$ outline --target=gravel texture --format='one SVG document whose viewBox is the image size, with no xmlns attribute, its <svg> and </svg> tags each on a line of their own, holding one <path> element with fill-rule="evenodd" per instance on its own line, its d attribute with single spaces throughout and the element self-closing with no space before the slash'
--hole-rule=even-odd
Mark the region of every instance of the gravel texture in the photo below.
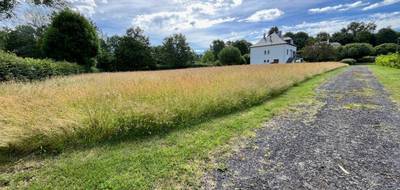
<svg viewBox="0 0 400 190">
<path fill-rule="evenodd" d="M 285 114 L 275 117 L 262 128 L 256 131 L 256 136 L 246 141 L 243 146 L 226 158 L 217 160 L 218 169 L 211 171 L 204 177 L 203 188 L 208 189 L 377 189 L 387 189 L 400 190 L 400 113 L 398 108 L 390 99 L 388 94 L 366 66 L 354 66 L 317 89 L 317 100 L 313 103 L 300 105 Z"/>
</svg>

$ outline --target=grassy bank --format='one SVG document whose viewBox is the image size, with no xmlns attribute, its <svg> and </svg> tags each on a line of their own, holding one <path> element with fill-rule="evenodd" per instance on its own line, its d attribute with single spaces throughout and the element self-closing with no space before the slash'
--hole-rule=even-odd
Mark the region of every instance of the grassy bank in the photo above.
<svg viewBox="0 0 400 190">
<path fill-rule="evenodd" d="M 378 79 L 381 82 L 391 95 L 392 98 L 399 103 L 400 103 L 400 69 L 392 68 L 383 66 L 375 65 L 370 65 L 369 68 L 373 71 L 375 75 Z"/>
<path fill-rule="evenodd" d="M 271 96 L 295 84 L 313 76 L 345 65 L 338 63 L 315 63 L 309 64 L 238 66 L 150 72 L 114 73 L 89 74 L 48 80 L 43 82 L 25 83 L 8 83 L 0 85 L 0 149 L 4 152 L 27 152 L 38 149 L 45 150 L 58 150 L 64 148 L 65 143 L 82 144 L 88 144 L 115 137 L 127 136 L 132 137 L 139 137 L 177 128 L 178 126 L 190 124 L 250 107 L 261 103 Z"/>
<path fill-rule="evenodd" d="M 15 166 L 4 166 L 0 175 L 0 180 L 10 188 L 49 189 L 181 189 L 188 189 L 198 187 L 203 170 L 209 161 L 211 152 L 221 148 L 233 139 L 247 135 L 251 135 L 253 129 L 260 127 L 263 122 L 274 115 L 279 113 L 290 105 L 313 101 L 314 89 L 328 79 L 345 70 L 340 69 L 316 77 L 289 89 L 282 94 L 247 110 L 208 121 L 194 126 L 186 127 L 164 134 L 155 135 L 139 140 L 123 140 L 100 144 L 91 148 L 69 150 L 56 157 L 23 161 Z"/>
</svg>

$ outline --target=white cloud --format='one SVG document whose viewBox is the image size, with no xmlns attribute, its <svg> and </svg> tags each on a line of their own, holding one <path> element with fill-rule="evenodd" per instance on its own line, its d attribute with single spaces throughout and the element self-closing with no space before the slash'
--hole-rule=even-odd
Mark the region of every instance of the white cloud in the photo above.
<svg viewBox="0 0 400 190">
<path fill-rule="evenodd" d="M 397 3 L 399 3 L 400 1 L 400 0 L 384 0 L 382 1 L 377 3 L 371 4 L 371 5 L 364 8 L 363 9 L 364 11 L 367 10 L 375 9 L 381 7 L 391 5 Z"/>
<path fill-rule="evenodd" d="M 364 18 L 356 19 L 334 19 L 325 21 L 315 22 L 305 22 L 292 26 L 281 26 L 282 30 L 286 31 L 295 32 L 303 31 L 308 33 L 311 35 L 315 35 L 321 32 L 326 32 L 331 33 L 338 32 L 341 28 L 346 27 L 349 23 L 354 21 L 359 22 L 373 22 L 377 25 L 377 29 L 388 27 L 391 27 L 396 29 L 400 29 L 400 12 L 393 12 L 391 13 L 379 13 L 368 16 Z"/>
<path fill-rule="evenodd" d="M 357 2 L 346 4 L 341 4 L 333 6 L 329 6 L 320 8 L 317 8 L 309 9 L 309 12 L 312 13 L 316 14 L 317 13 L 323 13 L 337 11 L 345 11 L 361 7 L 368 5 L 370 4 L 367 2 L 364 3 L 363 1 L 355 1 Z"/>
<path fill-rule="evenodd" d="M 279 9 L 275 8 L 276 9 L 267 9 L 258 11 L 252 15 L 245 19 L 240 21 L 251 22 L 256 22 L 267 21 L 271 21 L 276 19 L 284 15 L 284 12 Z"/>
</svg>

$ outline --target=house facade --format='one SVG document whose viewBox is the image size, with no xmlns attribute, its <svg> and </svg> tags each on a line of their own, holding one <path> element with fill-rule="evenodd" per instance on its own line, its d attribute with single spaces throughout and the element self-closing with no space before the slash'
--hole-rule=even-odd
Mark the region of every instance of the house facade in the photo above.
<svg viewBox="0 0 400 190">
<path fill-rule="evenodd" d="M 264 37 L 257 43 L 250 48 L 250 60 L 251 64 L 263 64 L 284 63 L 293 63 L 296 56 L 297 48 L 294 44 L 292 39 L 287 37 L 282 37 L 281 33 L 273 33 L 267 36 L 264 33 Z"/>
</svg>

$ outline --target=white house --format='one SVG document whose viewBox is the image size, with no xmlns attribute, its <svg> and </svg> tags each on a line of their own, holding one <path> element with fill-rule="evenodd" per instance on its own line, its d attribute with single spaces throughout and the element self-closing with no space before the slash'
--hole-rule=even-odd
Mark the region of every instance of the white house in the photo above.
<svg viewBox="0 0 400 190">
<path fill-rule="evenodd" d="M 278 33 L 273 33 L 267 37 L 264 33 L 264 37 L 257 43 L 250 48 L 251 52 L 250 53 L 250 60 L 251 64 L 261 64 L 282 63 L 292 63 L 296 56 L 297 47 L 294 44 L 292 39 L 288 37 L 282 37 L 281 33 L 277 34 Z"/>
</svg>

